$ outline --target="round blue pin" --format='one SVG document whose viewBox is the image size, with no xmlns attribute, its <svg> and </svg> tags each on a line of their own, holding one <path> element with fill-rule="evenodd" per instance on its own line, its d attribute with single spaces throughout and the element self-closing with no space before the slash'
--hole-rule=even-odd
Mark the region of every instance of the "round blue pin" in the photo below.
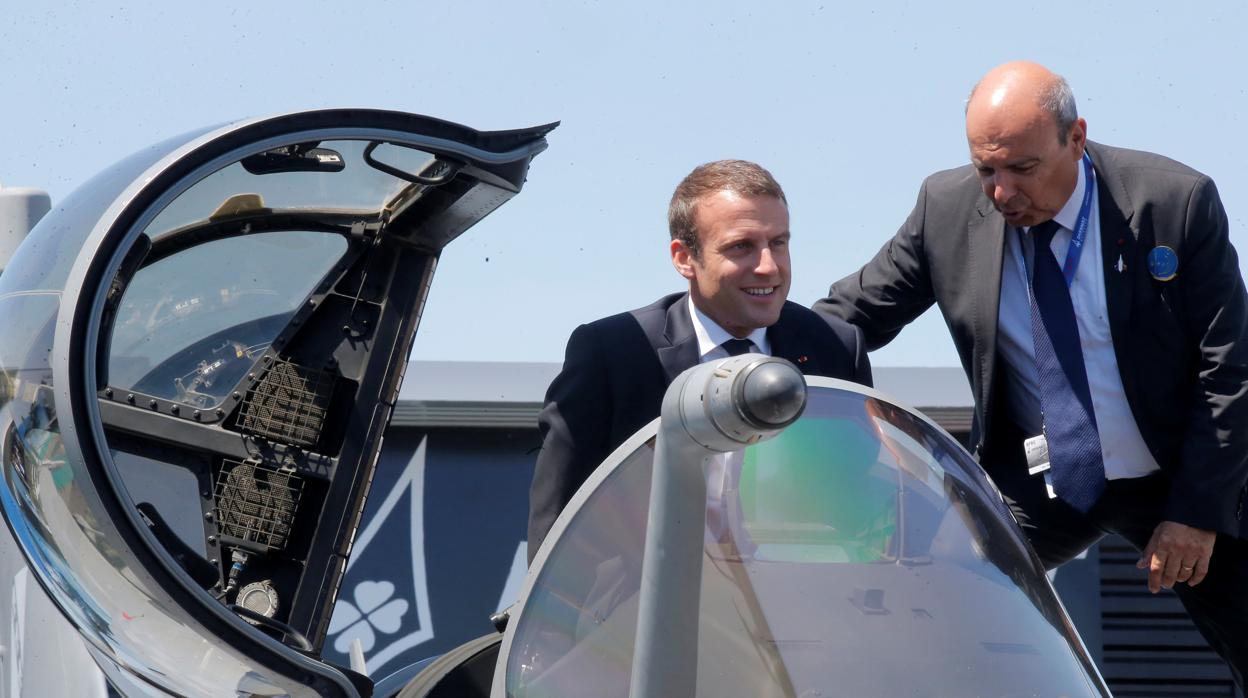
<svg viewBox="0 0 1248 698">
<path fill-rule="evenodd" d="M 1153 248 L 1147 256 L 1147 264 L 1150 275 L 1158 281 L 1169 281 L 1176 276 L 1179 262 L 1177 254 L 1171 247 L 1160 245 Z"/>
</svg>

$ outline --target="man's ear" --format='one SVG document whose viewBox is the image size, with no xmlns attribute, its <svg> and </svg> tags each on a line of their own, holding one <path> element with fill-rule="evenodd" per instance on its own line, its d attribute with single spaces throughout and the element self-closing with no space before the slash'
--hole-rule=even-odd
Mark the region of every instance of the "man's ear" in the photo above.
<svg viewBox="0 0 1248 698">
<path fill-rule="evenodd" d="M 1069 141 L 1074 147 L 1074 154 L 1081 159 L 1086 146 L 1087 125 L 1085 119 L 1079 117 L 1072 126 L 1068 136 Z"/>
<path fill-rule="evenodd" d="M 694 258 L 692 252 L 684 243 L 678 240 L 671 240 L 670 249 L 672 261 L 674 267 L 680 275 L 690 280 L 695 279 Z"/>
</svg>

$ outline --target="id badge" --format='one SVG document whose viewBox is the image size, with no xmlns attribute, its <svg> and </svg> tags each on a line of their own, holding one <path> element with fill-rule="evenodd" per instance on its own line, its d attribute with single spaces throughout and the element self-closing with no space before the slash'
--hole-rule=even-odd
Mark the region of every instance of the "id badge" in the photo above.
<svg viewBox="0 0 1248 698">
<path fill-rule="evenodd" d="M 1035 475 L 1050 470 L 1050 463 L 1046 437 L 1042 434 L 1024 440 L 1024 447 L 1029 475 Z"/>
<path fill-rule="evenodd" d="M 1047 496 L 1051 499 L 1057 497 L 1052 483 L 1048 450 L 1046 437 L 1043 434 L 1024 440 L 1024 446 L 1029 475 L 1043 474 Z"/>
</svg>

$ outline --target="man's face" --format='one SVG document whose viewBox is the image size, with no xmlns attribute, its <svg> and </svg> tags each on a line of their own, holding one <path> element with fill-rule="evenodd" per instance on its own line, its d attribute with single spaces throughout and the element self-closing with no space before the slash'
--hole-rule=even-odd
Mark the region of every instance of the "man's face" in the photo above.
<svg viewBox="0 0 1248 698">
<path fill-rule="evenodd" d="M 1058 128 L 1052 115 L 1033 104 L 1018 106 L 972 104 L 967 113 L 967 133 L 972 163 L 977 170 L 983 190 L 1011 226 L 1019 227 L 1035 225 L 1053 218 L 1063 207 L 1076 187 L 1079 163 L 1085 144 L 1086 125 L 1083 119 L 1077 120 L 1066 135 L 1066 144 L 1060 142 Z"/>
<path fill-rule="evenodd" d="M 701 250 L 697 259 L 683 243 L 674 240 L 671 244 L 673 263 L 679 273 L 690 281 L 690 292 L 695 306 L 727 331 L 737 337 L 744 337 L 754 330 L 774 324 L 778 319 L 790 287 L 789 222 L 787 207 L 780 199 L 768 196 L 744 197 L 725 191 L 701 198 L 694 212 Z"/>
</svg>

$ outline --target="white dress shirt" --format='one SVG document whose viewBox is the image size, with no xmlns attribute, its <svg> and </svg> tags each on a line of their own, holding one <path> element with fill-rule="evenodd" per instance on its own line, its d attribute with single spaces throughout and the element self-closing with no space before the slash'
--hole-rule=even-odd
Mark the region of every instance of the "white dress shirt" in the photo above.
<svg viewBox="0 0 1248 698">
<path fill-rule="evenodd" d="M 1061 226 L 1054 236 L 1050 248 L 1060 266 L 1064 265 L 1086 186 L 1093 186 L 1093 193 L 1087 237 L 1070 291 L 1075 312 L 1107 479 L 1140 477 L 1159 470 L 1141 435 L 1126 398 L 1114 351 L 1107 312 L 1096 181 L 1087 182 L 1081 163 L 1076 188 L 1054 220 Z M 998 348 L 1005 361 L 1008 390 L 1008 409 L 1013 420 L 1030 435 L 1039 435 L 1043 429 L 1033 340 L 1031 328 L 1030 286 L 1026 270 L 1033 268 L 1034 241 L 1028 228 L 1020 237 L 1019 229 L 1008 228 L 1002 275 L 998 324 Z M 1114 259 L 1114 273 L 1123 273 L 1122 262 Z"/>
<path fill-rule="evenodd" d="M 697 309 L 690 296 L 687 300 L 689 310 L 699 350 L 699 363 L 725 358 L 729 356 L 726 350 L 722 347 L 722 343 L 735 337 L 722 328 L 714 321 Z M 752 342 L 755 348 L 754 352 L 770 355 L 770 347 L 766 334 L 766 328 L 758 328 L 745 338 Z"/>
<path fill-rule="evenodd" d="M 736 482 L 744 462 L 744 450 L 738 450 L 710 458 L 707 462 L 707 507 L 713 511 L 710 521 L 722 521 L 725 495 L 736 490 Z M 721 343 L 736 338 L 696 308 L 690 296 L 688 306 L 699 350 L 699 364 L 730 357 Z M 770 346 L 766 336 L 766 328 L 757 328 L 746 338 L 753 343 L 755 353 L 770 355 Z M 723 532 L 715 531 L 707 533 L 718 535 Z"/>
</svg>

